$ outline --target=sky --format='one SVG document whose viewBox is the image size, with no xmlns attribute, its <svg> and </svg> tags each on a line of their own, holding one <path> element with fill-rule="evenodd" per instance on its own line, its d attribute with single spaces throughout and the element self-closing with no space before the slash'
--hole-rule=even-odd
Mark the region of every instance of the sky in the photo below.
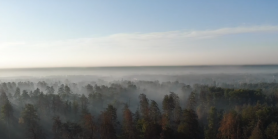
<svg viewBox="0 0 278 139">
<path fill-rule="evenodd" d="M 113 66 L 167 66 L 190 65 L 237 65 L 260 64 L 278 64 L 278 20 L 277 16 L 278 12 L 278 1 L 244 0 L 222 1 L 204 0 L 196 1 L 174 0 L 176 1 L 162 0 L 139 0 L 135 1 L 119 0 L 58 0 L 0 0 L 0 68 L 26 68 L 49 67 L 90 67 Z"/>
</svg>

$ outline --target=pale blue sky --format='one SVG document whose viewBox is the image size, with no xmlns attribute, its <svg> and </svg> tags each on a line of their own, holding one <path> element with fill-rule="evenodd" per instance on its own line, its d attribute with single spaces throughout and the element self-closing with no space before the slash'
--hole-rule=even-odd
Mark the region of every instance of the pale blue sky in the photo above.
<svg viewBox="0 0 278 139">
<path fill-rule="evenodd" d="M 164 0 L 140 0 L 136 1 L 118 0 L 102 0 L 58 0 L 0 0 L 0 68 L 44 67 L 103 66 L 129 66 L 152 65 L 187 65 L 256 64 L 278 64 L 278 20 L 277 16 L 278 12 L 278 1 L 241 0 L 235 1 L 190 1 L 178 0 L 174 1 Z"/>
</svg>

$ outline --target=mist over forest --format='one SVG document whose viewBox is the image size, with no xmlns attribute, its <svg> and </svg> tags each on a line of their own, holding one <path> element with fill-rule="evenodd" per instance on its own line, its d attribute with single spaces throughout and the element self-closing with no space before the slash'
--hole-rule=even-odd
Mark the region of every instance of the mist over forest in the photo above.
<svg viewBox="0 0 278 139">
<path fill-rule="evenodd" d="M 0 139 L 278 139 L 278 28 L 278 1 L 235 0 L 231 1 L 204 1 L 182 0 L 178 1 L 162 0 L 69 0 L 0 0 Z"/>
<path fill-rule="evenodd" d="M 96 70 L 88 69 L 65 69 L 1 70 L 0 87 L 0 105 L 1 109 L 0 138 L 9 139 L 25 138 L 30 139 L 171 139 L 175 138 L 180 139 L 188 138 L 193 139 L 254 139 L 261 138 L 274 139 L 278 137 L 278 113 L 277 102 L 278 98 L 277 65 L 271 68 L 267 67 L 172 67 L 163 68 L 149 67 L 100 69 Z"/>
</svg>

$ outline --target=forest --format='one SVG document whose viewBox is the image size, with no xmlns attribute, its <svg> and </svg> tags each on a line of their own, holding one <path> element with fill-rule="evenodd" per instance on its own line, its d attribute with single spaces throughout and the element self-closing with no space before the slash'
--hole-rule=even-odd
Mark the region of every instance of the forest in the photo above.
<svg viewBox="0 0 278 139">
<path fill-rule="evenodd" d="M 164 82 L 160 81 L 134 80 L 117 80 L 105 83 L 101 82 L 79 82 L 51 80 L 43 80 L 39 81 L 0 82 L 0 105 L 1 109 L 0 136 L 1 139 L 19 139 L 23 138 L 30 139 L 277 139 L 278 137 L 278 83 L 274 82 L 243 83 L 209 84 L 187 84 L 176 81 L 170 81 Z"/>
</svg>

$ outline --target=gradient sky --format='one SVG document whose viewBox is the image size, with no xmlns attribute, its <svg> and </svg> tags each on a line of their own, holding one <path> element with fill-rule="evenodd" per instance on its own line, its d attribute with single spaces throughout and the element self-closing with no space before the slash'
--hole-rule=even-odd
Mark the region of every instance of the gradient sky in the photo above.
<svg viewBox="0 0 278 139">
<path fill-rule="evenodd" d="M 139 0 L 135 1 L 119 0 L 31 0 L 0 0 L 0 68 L 56 67 L 79 67 L 102 66 L 144 66 L 167 65 L 223 65 L 246 64 L 278 64 L 278 1 L 245 0 L 223 1 L 195 1 L 177 0 L 173 1 L 167 0 Z"/>
</svg>

